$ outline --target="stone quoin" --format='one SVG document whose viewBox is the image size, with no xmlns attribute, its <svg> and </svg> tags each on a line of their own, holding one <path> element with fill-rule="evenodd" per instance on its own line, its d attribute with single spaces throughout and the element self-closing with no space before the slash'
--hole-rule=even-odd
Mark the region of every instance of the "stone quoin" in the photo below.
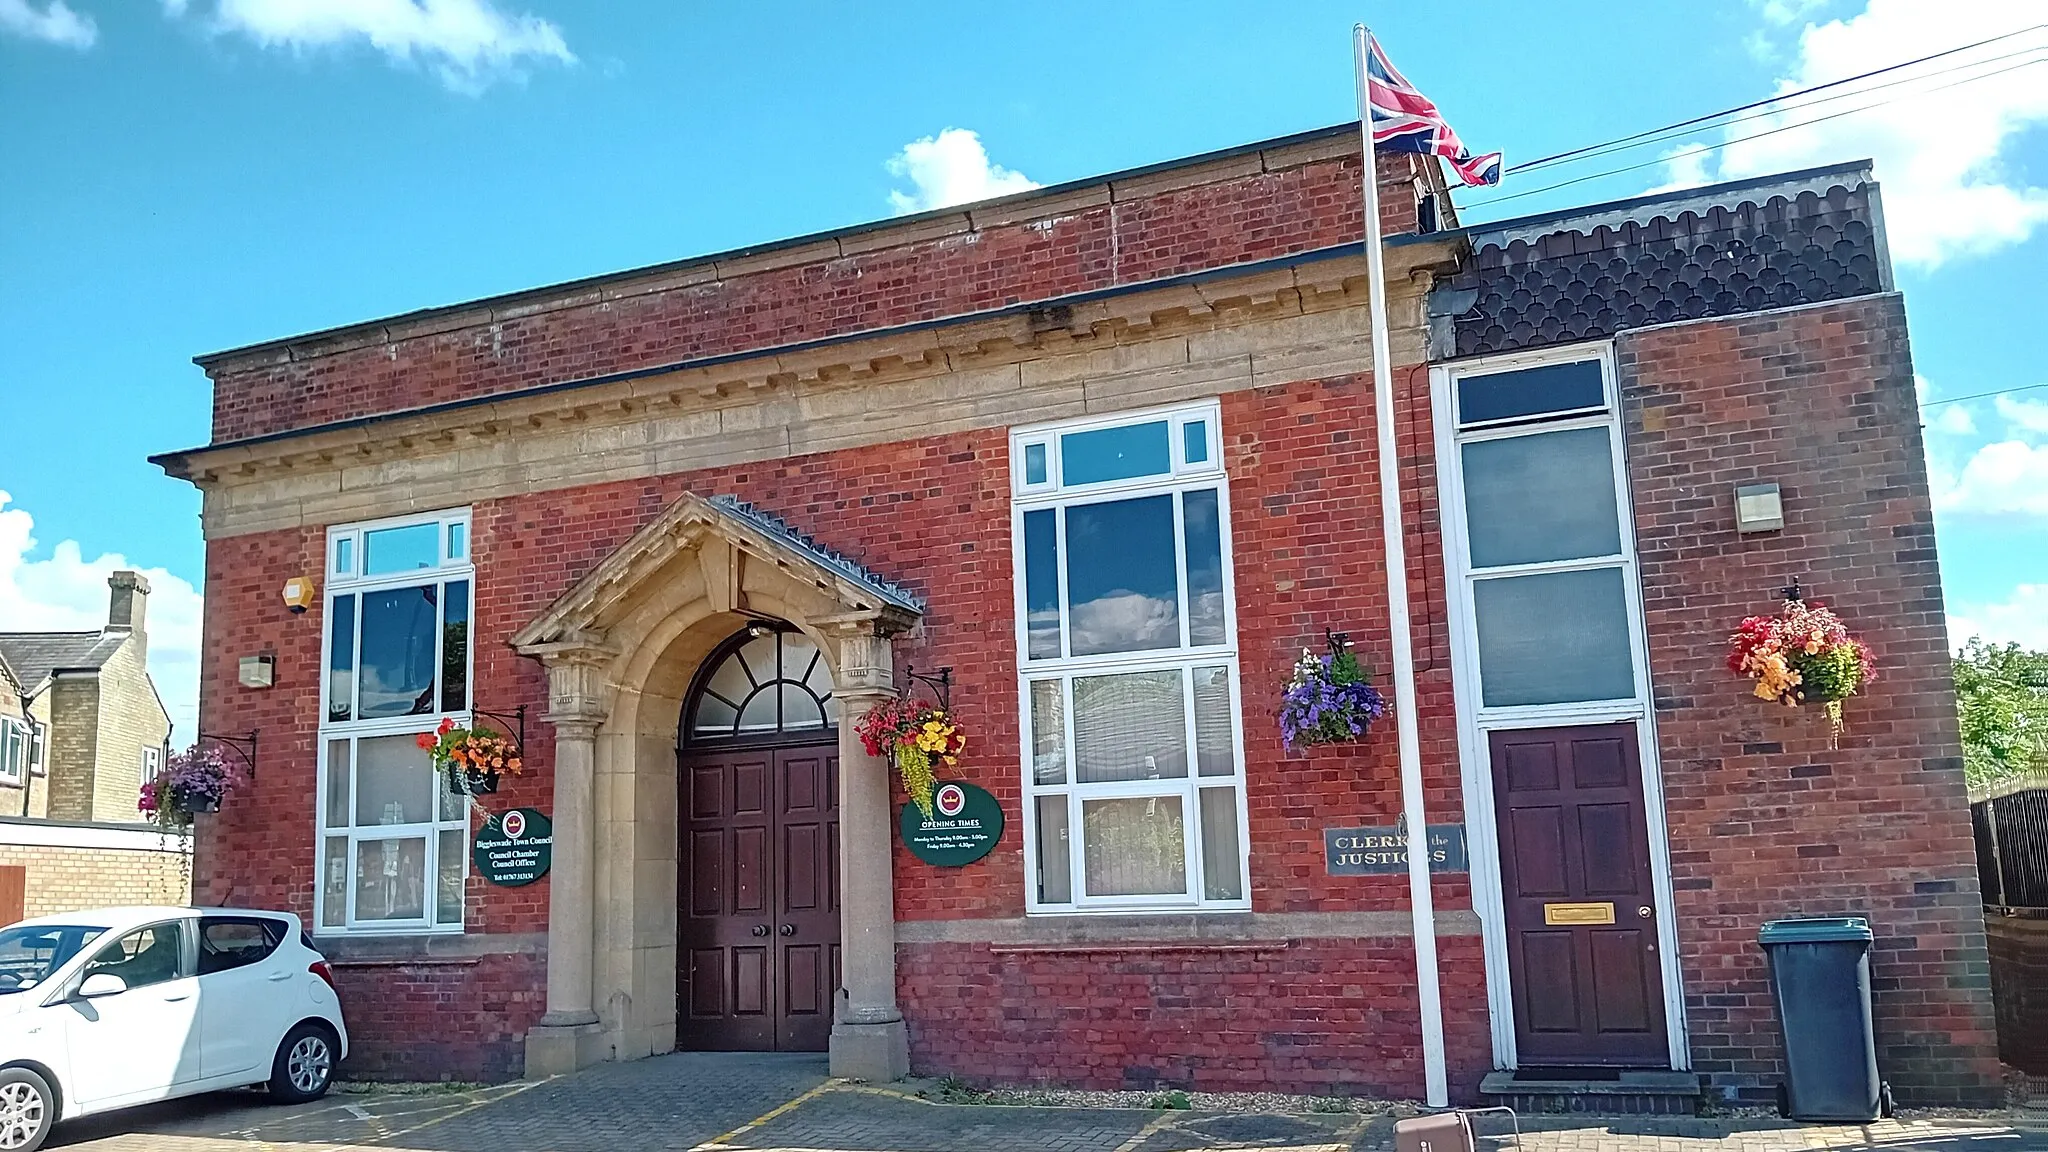
<svg viewBox="0 0 2048 1152">
<path fill-rule="evenodd" d="M 200 832 L 194 899 L 295 910 L 334 962 L 355 1037 L 351 1075 L 504 1080 L 682 1048 L 826 1049 L 839 1075 L 954 1075 L 973 1082 L 1422 1096 L 1425 1044 L 1441 1043 L 1456 1100 L 1498 1068 L 1598 1065 L 1696 1073 L 1717 1096 L 1764 1101 L 1782 1075 L 1757 926 L 1783 914 L 1870 916 L 1879 1063 L 1902 1103 L 1983 1104 L 1999 1091 L 1991 1005 L 1906 324 L 1868 165 L 1846 165 L 1463 228 L 1432 161 L 1384 156 L 1378 167 L 1426 819 L 1460 829 L 1458 865 L 1433 871 L 1442 1035 L 1424 1037 L 1405 866 L 1334 866 L 1330 832 L 1399 838 L 1405 828 L 1392 715 L 1359 741 L 1286 751 L 1278 697 L 1301 651 L 1341 631 L 1384 692 L 1390 666 L 1356 124 L 966 206 L 360 324 L 199 358 L 215 385 L 213 443 L 156 458 L 204 492 L 207 560 L 201 727 L 263 733 L 264 772 Z M 898 773 L 855 735 L 859 718 L 942 667 L 967 746 L 950 778 L 993 794 L 1003 831 L 986 857 L 938 867 L 904 847 Z M 1815 712 L 1759 702 L 1723 665 L 1727 633 L 1794 579 L 1847 618 L 1879 660 L 1837 744 Z M 416 734 L 525 706 L 524 763 L 486 804 L 539 810 L 553 821 L 548 873 L 518 887 L 488 883 L 470 863 L 477 821 L 431 774 Z M 1779 484 L 1784 527 L 1738 534 L 1734 488 Z M 317 581 L 318 603 L 293 615 L 275 594 L 292 577 Z M 238 660 L 273 654 L 273 685 L 241 687 Z"/>
</svg>

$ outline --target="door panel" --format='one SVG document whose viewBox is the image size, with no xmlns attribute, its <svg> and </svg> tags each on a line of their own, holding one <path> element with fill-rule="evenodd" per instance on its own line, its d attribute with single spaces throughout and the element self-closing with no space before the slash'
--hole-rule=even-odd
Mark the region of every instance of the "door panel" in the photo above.
<svg viewBox="0 0 2048 1152">
<path fill-rule="evenodd" d="M 678 775 L 686 794 L 678 799 L 685 823 L 679 881 L 678 1045 L 684 1049 L 824 1051 L 829 1039 L 833 998 L 839 982 L 837 762 L 834 745 L 684 754 Z"/>
<path fill-rule="evenodd" d="M 1490 740 L 1518 1055 L 1521 1064 L 1669 1066 L 1644 796 L 1634 724 L 1623 724 L 1490 733 Z"/>
<path fill-rule="evenodd" d="M 125 992 L 90 999 L 72 998 L 62 1004 L 73 1075 L 72 1089 L 82 1107 L 105 1107 L 163 1098 L 202 1076 L 198 984 L 186 946 L 187 924 L 174 921 L 152 925 L 103 945 L 83 970 L 86 975 L 102 972 L 118 976 L 130 985 Z"/>
</svg>

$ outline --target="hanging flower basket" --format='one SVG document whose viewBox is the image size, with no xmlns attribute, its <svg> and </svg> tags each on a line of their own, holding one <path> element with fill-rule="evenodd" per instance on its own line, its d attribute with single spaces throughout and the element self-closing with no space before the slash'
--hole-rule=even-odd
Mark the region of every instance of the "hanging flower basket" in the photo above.
<svg viewBox="0 0 2048 1152">
<path fill-rule="evenodd" d="M 966 743 L 965 733 L 943 708 L 922 704 L 905 697 L 892 700 L 863 716 L 855 727 L 867 754 L 892 758 L 899 771 L 906 792 L 928 820 L 933 815 L 934 765 L 956 766 Z"/>
<path fill-rule="evenodd" d="M 1328 635 L 1329 653 L 1319 656 L 1305 645 L 1284 690 L 1280 716 L 1283 741 L 1289 753 L 1308 746 L 1353 741 L 1365 735 L 1386 713 L 1386 703 L 1352 652 L 1346 635 L 1333 633 Z"/>
<path fill-rule="evenodd" d="M 219 812 L 227 793 L 237 786 L 237 776 L 218 747 L 210 745 L 195 745 L 169 757 L 156 777 L 142 784 L 137 808 L 163 831 L 181 831 L 190 825 L 194 814 Z"/>
<path fill-rule="evenodd" d="M 428 751 L 436 771 L 443 776 L 451 794 L 473 797 L 496 793 L 503 773 L 520 774 L 524 768 L 519 746 L 511 739 L 483 725 L 458 727 L 452 719 L 445 719 L 433 734 L 423 733 L 416 738 L 418 746 Z"/>
<path fill-rule="evenodd" d="M 1790 592 L 1779 614 L 1745 618 L 1730 639 L 1729 669 L 1755 679 L 1754 696 L 1795 707 L 1806 704 L 1822 704 L 1830 723 L 1830 747 L 1834 746 L 1843 728 L 1843 702 L 1872 678 L 1875 663 L 1868 647 L 1851 636 L 1842 621 L 1821 603 L 1807 603 Z"/>
</svg>

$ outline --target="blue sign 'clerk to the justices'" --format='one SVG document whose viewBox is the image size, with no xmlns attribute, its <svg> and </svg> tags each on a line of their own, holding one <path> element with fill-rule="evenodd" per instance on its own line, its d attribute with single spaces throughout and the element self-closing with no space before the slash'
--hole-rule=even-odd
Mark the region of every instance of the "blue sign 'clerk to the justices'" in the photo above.
<svg viewBox="0 0 2048 1152">
<path fill-rule="evenodd" d="M 1330 875 L 1404 874 L 1407 867 L 1407 854 L 1401 830 L 1395 827 L 1325 828 L 1326 867 Z M 1432 872 L 1463 872 L 1468 870 L 1465 831 L 1462 824 L 1428 826 L 1429 865 Z"/>
</svg>

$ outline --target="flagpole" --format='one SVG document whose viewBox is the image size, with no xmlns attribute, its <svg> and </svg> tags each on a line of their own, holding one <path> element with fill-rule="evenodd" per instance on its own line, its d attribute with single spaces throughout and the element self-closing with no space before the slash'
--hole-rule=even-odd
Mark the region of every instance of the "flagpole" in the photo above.
<svg viewBox="0 0 2048 1152">
<path fill-rule="evenodd" d="M 1353 32 L 1364 168 L 1363 177 L 1365 247 L 1368 261 L 1375 420 L 1387 583 L 1401 786 L 1427 1104 L 1433 1107 L 1448 1106 L 1444 1033 L 1419 746 L 1413 650 L 1408 597 L 1390 354 L 1375 147 L 1372 137 L 1368 64 L 1369 30 L 1360 22 Z"/>
</svg>

